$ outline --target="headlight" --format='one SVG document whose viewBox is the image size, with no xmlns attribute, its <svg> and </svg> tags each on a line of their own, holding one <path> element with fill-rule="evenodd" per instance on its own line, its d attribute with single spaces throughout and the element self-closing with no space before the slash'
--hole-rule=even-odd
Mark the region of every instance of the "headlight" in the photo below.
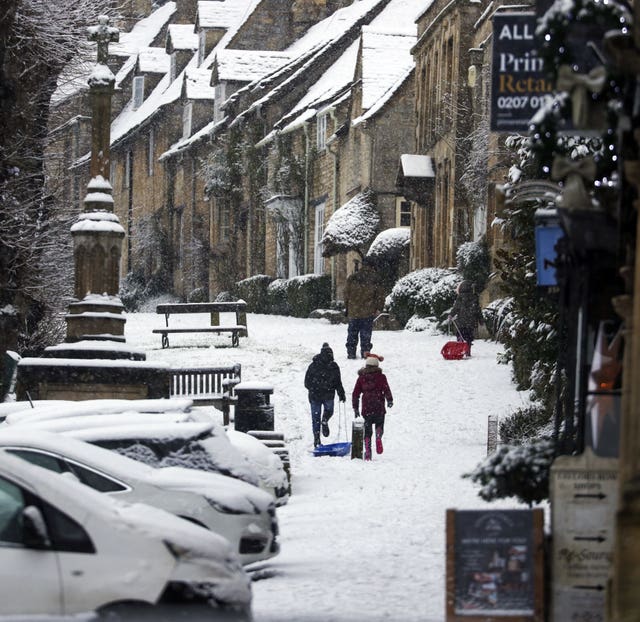
<svg viewBox="0 0 640 622">
<path fill-rule="evenodd" d="M 205 497 L 210 506 L 220 513 L 231 514 L 237 515 L 246 514 L 246 512 L 225 505 L 215 500 Z"/>
</svg>

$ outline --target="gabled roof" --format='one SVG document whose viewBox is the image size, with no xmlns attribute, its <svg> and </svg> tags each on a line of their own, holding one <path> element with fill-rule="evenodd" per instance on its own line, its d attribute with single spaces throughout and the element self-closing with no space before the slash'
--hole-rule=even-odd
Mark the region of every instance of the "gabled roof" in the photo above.
<svg viewBox="0 0 640 622">
<path fill-rule="evenodd" d="M 169 69 L 169 56 L 163 48 L 148 47 L 140 50 L 138 54 L 138 70 L 142 73 L 166 73 Z"/>
<path fill-rule="evenodd" d="M 125 63 L 116 74 L 116 85 L 134 69 L 136 64 L 138 51 L 142 48 L 148 47 L 160 33 L 175 12 L 176 8 L 175 2 L 171 1 L 166 3 L 155 11 L 149 16 L 136 23 L 130 32 L 120 32 L 119 42 L 111 44 L 109 48 L 109 56 L 126 57 Z M 96 62 L 96 44 L 87 42 L 82 51 L 72 62 L 67 65 L 59 77 L 57 89 L 53 94 L 51 99 L 52 103 L 59 103 L 83 90 L 88 89 L 87 80 Z"/>
<path fill-rule="evenodd" d="M 172 24 L 168 26 L 166 49 L 169 53 L 176 50 L 194 51 L 198 49 L 198 37 L 193 24 Z"/>
<path fill-rule="evenodd" d="M 200 0 L 198 3 L 198 9 L 196 25 L 197 28 L 232 28 L 239 22 L 244 22 L 254 10 L 258 3 L 253 0 Z"/>
<path fill-rule="evenodd" d="M 204 99 L 213 100 L 215 95 L 214 89 L 210 84 L 211 70 L 201 68 L 191 68 L 187 71 L 184 82 L 185 90 L 185 94 L 188 99 L 200 100 Z"/>
<path fill-rule="evenodd" d="M 222 49 L 216 54 L 213 67 L 215 79 L 222 81 L 252 82 L 280 68 L 292 58 L 287 52 Z"/>
</svg>

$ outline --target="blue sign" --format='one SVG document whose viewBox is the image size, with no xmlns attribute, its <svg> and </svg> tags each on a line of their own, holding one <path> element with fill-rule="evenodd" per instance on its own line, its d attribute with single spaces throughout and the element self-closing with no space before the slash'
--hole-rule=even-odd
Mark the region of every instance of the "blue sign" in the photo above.
<svg viewBox="0 0 640 622">
<path fill-rule="evenodd" d="M 564 236 L 564 232 L 559 224 L 554 223 L 552 224 L 540 224 L 535 227 L 536 261 L 537 281 L 537 286 L 548 287 L 557 286 L 556 270 L 557 252 L 555 247 L 558 240 Z"/>
</svg>

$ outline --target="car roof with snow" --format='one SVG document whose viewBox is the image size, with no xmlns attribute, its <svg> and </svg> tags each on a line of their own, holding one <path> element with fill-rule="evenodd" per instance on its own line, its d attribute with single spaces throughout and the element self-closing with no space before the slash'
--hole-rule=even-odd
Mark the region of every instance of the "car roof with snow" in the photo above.
<svg viewBox="0 0 640 622">
<path fill-rule="evenodd" d="M 55 454 L 101 471 L 125 482 L 130 482 L 134 479 L 158 487 L 192 492 L 202 494 L 233 508 L 245 512 L 253 512 L 256 507 L 261 511 L 265 511 L 273 500 L 269 494 L 247 483 L 218 473 L 198 471 L 177 466 L 154 468 L 117 453 L 64 435 L 41 431 L 25 430 L 20 426 L 0 430 L 0 447 L 33 448 Z"/>
</svg>

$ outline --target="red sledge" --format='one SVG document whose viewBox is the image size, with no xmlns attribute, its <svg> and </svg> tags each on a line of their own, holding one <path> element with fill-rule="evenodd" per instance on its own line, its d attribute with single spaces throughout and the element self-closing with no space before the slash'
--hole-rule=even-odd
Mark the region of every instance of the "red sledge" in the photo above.
<svg viewBox="0 0 640 622">
<path fill-rule="evenodd" d="M 463 341 L 447 341 L 441 349 L 442 356 L 447 360 L 459 360 L 465 358 L 469 353 L 469 348 L 467 342 Z"/>
<path fill-rule="evenodd" d="M 451 321 L 456 329 L 458 336 L 458 341 L 449 341 L 445 343 L 441 350 L 441 353 L 444 359 L 449 360 L 460 360 L 470 355 L 470 351 L 469 344 L 462 339 L 460 332 L 453 318 Z"/>
</svg>

